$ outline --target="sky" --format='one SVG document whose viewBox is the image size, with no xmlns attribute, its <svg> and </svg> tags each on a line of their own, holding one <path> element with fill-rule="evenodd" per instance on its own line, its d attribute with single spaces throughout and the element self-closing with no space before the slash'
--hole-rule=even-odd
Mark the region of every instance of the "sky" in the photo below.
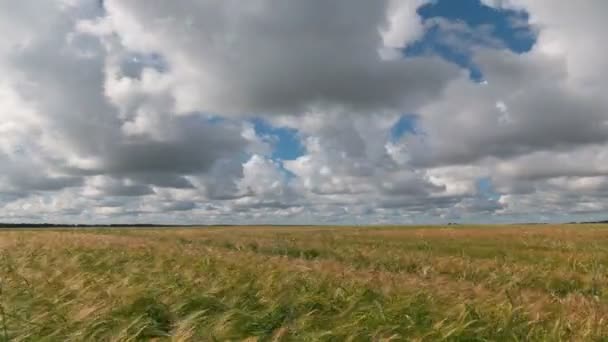
<svg viewBox="0 0 608 342">
<path fill-rule="evenodd" d="M 0 187 L 0 222 L 215 224 L 402 224 L 555 222 L 608 219 L 608 53 L 603 37 L 607 0 L 556 1 L 552 0 L 220 0 L 78 0 L 18 1 L 0 0 Z"/>
</svg>

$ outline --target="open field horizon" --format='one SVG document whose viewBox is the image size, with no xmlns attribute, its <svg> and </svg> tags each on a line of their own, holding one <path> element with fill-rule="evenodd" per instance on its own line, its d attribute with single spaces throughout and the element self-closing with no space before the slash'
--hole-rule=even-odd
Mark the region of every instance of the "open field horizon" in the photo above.
<svg viewBox="0 0 608 342">
<path fill-rule="evenodd" d="M 468 341 L 608 341 L 608 46 L 605 32 L 608 0 L 557 1 L 553 0 L 176 0 L 0 0 L 0 331 L 0 342 L 127 341 Z"/>
<path fill-rule="evenodd" d="M 253 340 L 266 341 L 326 341 L 435 340 L 472 341 L 535 340 L 540 341 L 605 340 L 608 335 L 608 287 L 608 225 L 549 225 L 385 227 L 268 227 L 260 226 L 203 228 L 0 230 L 0 301 L 1 305 L 0 338 L 12 341 L 126 341 L 141 340 L 194 341 Z"/>
</svg>

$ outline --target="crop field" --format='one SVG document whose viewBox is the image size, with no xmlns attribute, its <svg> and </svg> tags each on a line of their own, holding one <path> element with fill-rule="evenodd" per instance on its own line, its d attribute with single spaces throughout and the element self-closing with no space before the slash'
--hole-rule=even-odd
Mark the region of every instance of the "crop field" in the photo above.
<svg viewBox="0 0 608 342">
<path fill-rule="evenodd" d="M 239 227 L 184 229 L 124 229 L 14 230 L 0 231 L 0 341 L 227 341 L 438 341 L 608 341 L 608 225 L 533 225 L 525 226 L 375 227 L 358 228 L 336 227 Z"/>
</svg>

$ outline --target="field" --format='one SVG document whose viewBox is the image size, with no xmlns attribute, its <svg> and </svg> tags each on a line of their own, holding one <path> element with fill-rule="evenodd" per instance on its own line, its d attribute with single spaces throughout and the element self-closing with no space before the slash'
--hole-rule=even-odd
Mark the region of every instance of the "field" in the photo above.
<svg viewBox="0 0 608 342">
<path fill-rule="evenodd" d="M 608 226 L 593 225 L 565 226 L 489 226 L 329 228 L 313 227 L 241 227 L 182 229 L 134 229 L 16 230 L 0 231 L 0 340 L 21 341 L 215 341 L 234 340 L 265 341 L 437 341 L 588 341 L 608 340 Z"/>
</svg>

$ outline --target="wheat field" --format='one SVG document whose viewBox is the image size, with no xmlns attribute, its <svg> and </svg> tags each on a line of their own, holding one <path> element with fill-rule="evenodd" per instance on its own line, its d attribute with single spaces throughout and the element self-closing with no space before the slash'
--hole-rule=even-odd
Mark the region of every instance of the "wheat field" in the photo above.
<svg viewBox="0 0 608 342">
<path fill-rule="evenodd" d="M 21 341 L 436 341 L 608 341 L 608 225 L 523 225 L 516 226 L 381 227 L 236 227 L 185 229 L 113 229 L 11 230 L 0 231 L 0 340 Z"/>
</svg>

